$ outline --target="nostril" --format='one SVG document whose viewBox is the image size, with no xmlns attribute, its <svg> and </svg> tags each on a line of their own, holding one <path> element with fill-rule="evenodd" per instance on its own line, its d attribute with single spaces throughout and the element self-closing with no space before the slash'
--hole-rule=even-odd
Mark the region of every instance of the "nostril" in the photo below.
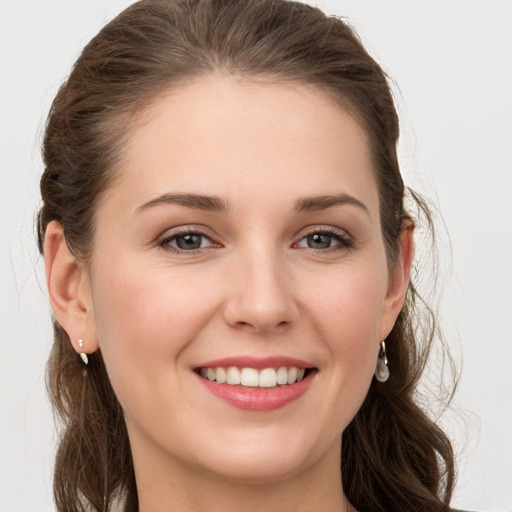
<svg viewBox="0 0 512 512">
<path fill-rule="evenodd" d="M 249 330 L 256 333 L 265 333 L 273 330 L 274 329 L 282 329 L 288 326 L 290 322 L 286 321 L 281 321 L 277 323 L 261 321 L 256 321 L 253 323 L 245 321 L 238 321 L 234 326 L 238 328 L 244 330 Z"/>
<path fill-rule="evenodd" d="M 257 329 L 251 323 L 243 321 L 237 321 L 235 325 L 236 328 L 247 331 L 256 331 Z"/>
</svg>

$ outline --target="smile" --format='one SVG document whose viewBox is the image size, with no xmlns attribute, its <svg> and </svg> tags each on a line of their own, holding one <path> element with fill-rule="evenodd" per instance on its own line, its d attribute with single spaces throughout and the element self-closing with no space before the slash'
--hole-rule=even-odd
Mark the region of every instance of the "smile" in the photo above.
<svg viewBox="0 0 512 512">
<path fill-rule="evenodd" d="M 306 375 L 307 369 L 295 367 L 264 368 L 259 370 L 255 368 L 246 367 L 242 368 L 232 366 L 230 367 L 218 367 L 214 368 L 210 367 L 203 367 L 198 370 L 199 374 L 205 379 L 222 384 L 234 386 L 238 386 L 260 388 L 273 388 L 277 386 L 289 385 L 301 382 Z"/>
<path fill-rule="evenodd" d="M 298 399 L 306 393 L 318 372 L 316 368 L 305 362 L 286 357 L 257 359 L 248 357 L 237 357 L 214 361 L 193 368 L 200 382 L 211 394 L 232 406 L 241 409 L 253 411 L 268 411 L 280 408 Z"/>
</svg>

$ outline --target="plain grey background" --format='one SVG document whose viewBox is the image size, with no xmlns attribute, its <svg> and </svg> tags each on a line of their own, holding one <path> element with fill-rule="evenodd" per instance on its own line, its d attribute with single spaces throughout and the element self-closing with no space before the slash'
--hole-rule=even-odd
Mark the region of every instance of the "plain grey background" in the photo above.
<svg viewBox="0 0 512 512">
<path fill-rule="evenodd" d="M 454 356 L 464 369 L 453 407 L 440 421 L 453 438 L 459 464 L 459 480 L 453 505 L 480 511 L 512 511 L 512 230 L 512 0 L 324 0 L 311 3 L 348 18 L 369 50 L 399 86 L 394 88 L 402 126 L 400 157 L 406 183 L 430 197 L 441 213 L 441 257 L 442 321 Z M 51 470 L 55 441 L 53 422 L 45 393 L 44 368 L 52 337 L 41 261 L 35 248 L 34 217 L 39 203 L 38 182 L 42 169 L 39 148 L 44 119 L 56 90 L 83 46 L 105 23 L 132 1 L 125 0 L 0 0 L 0 384 L 0 512 L 52 511 Z M 444 234 L 443 221 L 450 238 Z"/>
</svg>

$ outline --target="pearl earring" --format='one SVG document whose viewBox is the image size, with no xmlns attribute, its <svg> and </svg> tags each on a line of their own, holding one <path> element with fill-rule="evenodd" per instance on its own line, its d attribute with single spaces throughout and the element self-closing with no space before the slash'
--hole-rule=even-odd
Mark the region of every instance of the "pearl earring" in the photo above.
<svg viewBox="0 0 512 512">
<path fill-rule="evenodd" d="M 378 359 L 376 365 L 375 372 L 374 374 L 376 379 L 380 382 L 385 382 L 389 379 L 390 373 L 388 366 L 388 362 L 387 358 L 386 351 L 385 341 L 381 341 L 381 348 Z"/>
<path fill-rule="evenodd" d="M 86 353 L 82 352 L 81 354 L 80 352 L 80 357 L 85 365 L 88 365 L 88 357 Z M 84 345 L 84 341 L 83 339 L 79 339 L 77 343 L 78 343 L 79 348 L 82 349 Z"/>
</svg>

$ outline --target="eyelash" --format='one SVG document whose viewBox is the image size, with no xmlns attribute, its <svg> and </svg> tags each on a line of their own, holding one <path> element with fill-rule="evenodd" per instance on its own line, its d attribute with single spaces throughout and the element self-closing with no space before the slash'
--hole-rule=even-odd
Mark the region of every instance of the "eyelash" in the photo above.
<svg viewBox="0 0 512 512">
<path fill-rule="evenodd" d="M 213 247 L 220 247 L 221 245 L 212 240 L 212 237 L 204 233 L 199 230 L 193 229 L 184 229 L 165 237 L 157 243 L 158 245 L 164 249 L 170 252 L 178 254 L 201 254 L 205 251 Z M 184 237 L 188 235 L 194 235 L 199 236 L 210 241 L 211 245 L 193 250 L 185 250 L 178 247 L 174 247 L 170 244 L 174 241 L 181 237 Z"/>
<path fill-rule="evenodd" d="M 316 252 L 327 253 L 345 250 L 351 250 L 354 246 L 354 241 L 349 235 L 342 231 L 329 227 L 317 228 L 313 229 L 304 235 L 295 245 L 296 245 L 309 237 L 313 235 L 326 235 L 335 241 L 339 242 L 339 244 L 323 249 L 319 249 L 304 247 L 305 250 Z"/>
<path fill-rule="evenodd" d="M 198 230 L 190 229 L 186 229 L 174 233 L 161 239 L 157 244 L 165 250 L 177 254 L 185 254 L 194 255 L 201 254 L 206 250 L 217 247 L 221 247 L 221 245 L 213 240 L 212 237 Z M 339 243 L 335 245 L 324 249 L 317 249 L 309 247 L 303 247 L 303 249 L 317 253 L 327 253 L 345 250 L 351 250 L 354 246 L 354 242 L 352 238 L 346 234 L 333 228 L 326 227 L 313 229 L 304 235 L 298 242 L 294 243 L 295 246 L 312 235 L 325 235 Z M 209 240 L 211 244 L 206 247 L 201 247 L 197 249 L 187 250 L 172 246 L 171 243 L 182 237 L 189 235 L 195 235 Z"/>
</svg>

